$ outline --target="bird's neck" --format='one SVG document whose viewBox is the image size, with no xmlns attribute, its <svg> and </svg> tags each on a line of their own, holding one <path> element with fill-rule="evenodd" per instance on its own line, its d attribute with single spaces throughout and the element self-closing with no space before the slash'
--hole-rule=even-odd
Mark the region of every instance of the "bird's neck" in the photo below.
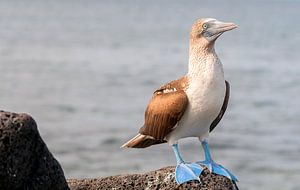
<svg viewBox="0 0 300 190">
<path fill-rule="evenodd" d="M 191 40 L 190 39 L 189 56 L 189 62 L 188 75 L 191 76 L 202 76 L 208 71 L 212 70 L 215 66 L 215 64 L 219 64 L 220 62 L 214 48 L 214 42 L 208 45 L 203 45 L 203 43 Z"/>
</svg>

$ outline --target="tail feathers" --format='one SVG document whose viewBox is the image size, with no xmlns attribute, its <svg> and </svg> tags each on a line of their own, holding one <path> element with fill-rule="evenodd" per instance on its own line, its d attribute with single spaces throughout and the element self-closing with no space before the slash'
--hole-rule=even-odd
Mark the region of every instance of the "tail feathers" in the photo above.
<svg viewBox="0 0 300 190">
<path fill-rule="evenodd" d="M 130 140 L 121 146 L 121 148 L 145 148 L 155 144 L 158 144 L 166 142 L 167 141 L 161 140 L 157 140 L 150 136 L 141 134 L 138 134 Z"/>
</svg>

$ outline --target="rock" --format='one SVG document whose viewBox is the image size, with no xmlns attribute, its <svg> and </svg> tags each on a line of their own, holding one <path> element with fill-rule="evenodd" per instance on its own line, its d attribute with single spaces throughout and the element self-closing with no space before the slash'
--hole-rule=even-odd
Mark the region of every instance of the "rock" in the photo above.
<svg viewBox="0 0 300 190">
<path fill-rule="evenodd" d="M 65 190 L 69 189 L 66 182 L 63 171 L 60 165 L 50 152 L 40 136 L 35 122 L 28 114 L 19 114 L 1 111 L 0 112 L 0 189 L 5 190 Z"/>
<path fill-rule="evenodd" d="M 175 167 L 167 167 L 154 171 L 141 174 L 136 174 L 112 176 L 103 178 L 87 179 L 70 179 L 66 182 L 63 171 L 60 165 L 50 152 L 40 136 L 35 122 L 28 114 L 19 114 L 0 111 L 0 190 L 69 190 L 68 183 L 71 190 L 106 190 L 110 189 L 119 190 L 142 190 L 146 189 L 151 190 L 179 190 L 184 189 L 207 190 L 238 190 L 237 186 L 230 180 L 224 177 L 210 173 L 207 169 L 200 176 L 202 183 L 196 181 L 190 182 L 180 185 L 176 184 L 174 173 Z"/>
<path fill-rule="evenodd" d="M 238 190 L 237 186 L 230 180 L 224 177 L 219 175 L 212 174 L 206 169 L 200 176 L 202 183 L 196 182 L 198 181 L 188 182 L 181 185 L 176 185 L 174 173 L 175 167 L 166 167 L 161 169 L 154 171 L 142 174 L 121 175 L 102 178 L 90 179 L 69 179 L 68 183 L 71 190 L 105 190 L 109 189 L 120 190 L 145 190 L 143 189 L 152 190 L 184 190 L 188 189 L 201 190 Z"/>
</svg>

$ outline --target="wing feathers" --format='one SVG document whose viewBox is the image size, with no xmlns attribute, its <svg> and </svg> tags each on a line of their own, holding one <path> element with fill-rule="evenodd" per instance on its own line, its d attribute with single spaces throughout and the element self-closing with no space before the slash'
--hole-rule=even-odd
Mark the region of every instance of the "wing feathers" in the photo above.
<svg viewBox="0 0 300 190">
<path fill-rule="evenodd" d="M 147 108 L 145 114 L 145 122 L 144 126 L 140 129 L 140 133 L 151 136 L 159 140 L 163 140 L 168 133 L 170 132 L 180 119 L 184 113 L 188 102 L 186 94 L 182 91 L 175 91 L 171 92 L 154 95 Z"/>
<path fill-rule="evenodd" d="M 216 127 L 222 118 L 227 108 L 228 102 L 229 102 L 230 90 L 230 85 L 228 81 L 225 81 L 226 85 L 226 91 L 224 101 L 221 109 L 218 116 L 215 119 L 210 126 L 210 132 Z"/>
<path fill-rule="evenodd" d="M 177 123 L 181 118 L 184 113 L 188 103 L 188 99 L 184 91 L 188 85 L 188 81 L 187 77 L 183 77 L 183 78 L 173 81 L 161 87 L 153 93 L 153 96 L 149 103 L 145 112 L 145 121 L 143 127 L 140 127 L 139 134 L 129 141 L 122 146 L 123 147 L 142 148 L 147 147 L 152 145 L 166 142 L 165 137 L 170 133 Z"/>
<path fill-rule="evenodd" d="M 155 140 L 153 137 L 145 135 L 139 134 L 138 134 L 130 140 L 121 146 L 121 148 L 143 148 L 156 144 L 164 143 L 166 141 Z"/>
</svg>

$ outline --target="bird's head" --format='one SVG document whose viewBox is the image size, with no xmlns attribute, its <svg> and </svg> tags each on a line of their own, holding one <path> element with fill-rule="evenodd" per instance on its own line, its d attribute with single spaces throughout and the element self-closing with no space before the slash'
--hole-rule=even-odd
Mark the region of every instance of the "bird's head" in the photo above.
<svg viewBox="0 0 300 190">
<path fill-rule="evenodd" d="M 190 35 L 190 39 L 194 42 L 197 43 L 201 43 L 204 45 L 214 44 L 215 40 L 222 34 L 227 31 L 237 28 L 237 24 L 231 23 L 222 22 L 212 18 L 203 18 L 205 19 L 200 19 L 195 22 L 192 27 Z"/>
</svg>

